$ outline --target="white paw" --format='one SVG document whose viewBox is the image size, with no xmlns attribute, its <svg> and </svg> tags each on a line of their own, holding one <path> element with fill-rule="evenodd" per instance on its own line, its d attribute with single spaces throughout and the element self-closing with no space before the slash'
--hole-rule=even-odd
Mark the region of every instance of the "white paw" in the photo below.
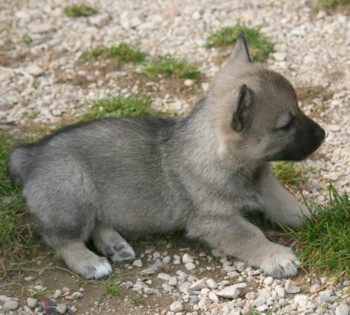
<svg viewBox="0 0 350 315">
<path fill-rule="evenodd" d="M 90 261 L 87 265 L 83 267 L 84 272 L 81 272 L 82 275 L 89 279 L 93 279 L 97 280 L 107 276 L 112 272 L 112 268 L 109 262 L 104 258 L 100 258 L 99 256 L 99 259 L 92 262 Z"/>
<path fill-rule="evenodd" d="M 290 248 L 276 244 L 273 244 L 265 253 L 260 263 L 258 263 L 259 267 L 267 274 L 275 278 L 288 277 L 296 275 L 298 267 L 300 264 L 300 262 Z"/>
<path fill-rule="evenodd" d="M 130 245 L 125 242 L 125 243 L 121 245 L 119 244 L 115 246 L 113 246 L 113 255 L 111 256 L 111 260 L 114 262 L 126 262 L 134 260 L 136 256 L 134 251 Z"/>
</svg>

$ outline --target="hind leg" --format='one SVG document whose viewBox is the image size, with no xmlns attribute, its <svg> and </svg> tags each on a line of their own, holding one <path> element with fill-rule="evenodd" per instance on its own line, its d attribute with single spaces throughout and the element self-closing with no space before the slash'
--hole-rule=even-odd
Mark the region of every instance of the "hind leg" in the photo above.
<svg viewBox="0 0 350 315">
<path fill-rule="evenodd" d="M 91 234 L 93 242 L 96 247 L 101 254 L 110 258 L 114 262 L 126 262 L 135 259 L 135 253 L 132 248 L 117 231 L 110 227 L 99 222 L 96 222 Z"/>
<path fill-rule="evenodd" d="M 68 267 L 73 271 L 83 276 L 88 279 L 99 279 L 104 277 L 111 273 L 112 268 L 108 261 L 105 257 L 100 257 L 95 254 L 86 248 L 84 242 L 78 240 L 70 241 L 64 244 L 58 245 L 54 247 L 58 251 Z"/>
</svg>

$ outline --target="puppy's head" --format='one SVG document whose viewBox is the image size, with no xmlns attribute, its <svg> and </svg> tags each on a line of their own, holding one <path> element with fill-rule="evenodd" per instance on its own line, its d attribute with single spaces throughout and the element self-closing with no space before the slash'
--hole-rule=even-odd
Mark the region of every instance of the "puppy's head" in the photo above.
<svg viewBox="0 0 350 315">
<path fill-rule="evenodd" d="M 207 99 L 213 120 L 220 139 L 227 154 L 238 156 L 242 159 L 251 159 L 261 161 L 290 160 L 302 160 L 317 149 L 325 138 L 325 131 L 315 122 L 304 114 L 299 107 L 295 91 L 289 81 L 279 74 L 267 69 L 262 64 L 252 63 L 243 33 L 236 44 L 233 52 L 217 76 L 210 91 L 208 92 Z"/>
</svg>

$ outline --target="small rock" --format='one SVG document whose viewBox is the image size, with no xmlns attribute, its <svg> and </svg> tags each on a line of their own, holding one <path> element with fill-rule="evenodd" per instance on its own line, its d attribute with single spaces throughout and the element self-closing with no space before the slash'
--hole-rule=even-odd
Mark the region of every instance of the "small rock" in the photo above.
<svg viewBox="0 0 350 315">
<path fill-rule="evenodd" d="M 96 27 L 101 27 L 105 26 L 108 22 L 110 18 L 111 17 L 107 14 L 98 14 L 100 15 L 92 16 L 89 18 L 89 22 L 93 25 L 98 26 Z"/>
<path fill-rule="evenodd" d="M 172 278 L 169 274 L 163 273 L 159 273 L 157 276 L 157 278 L 162 279 L 160 280 L 168 281 Z"/>
<path fill-rule="evenodd" d="M 195 82 L 194 81 L 190 79 L 186 79 L 184 82 L 184 85 L 189 87 L 193 86 Z"/>
<path fill-rule="evenodd" d="M 309 300 L 308 296 L 304 295 L 296 295 L 294 299 L 295 302 L 301 307 L 306 307 L 309 301 Z"/>
<path fill-rule="evenodd" d="M 275 290 L 278 296 L 279 297 L 284 298 L 285 296 L 285 291 L 282 286 L 279 285 L 275 287 Z"/>
<path fill-rule="evenodd" d="M 268 310 L 268 305 L 264 304 L 260 306 L 259 305 L 256 309 L 260 312 L 263 312 L 267 310 Z"/>
<path fill-rule="evenodd" d="M 54 294 L 52 296 L 53 299 L 56 299 L 60 297 L 62 293 L 61 290 L 56 290 Z"/>
<path fill-rule="evenodd" d="M 327 290 L 319 292 L 319 295 L 318 300 L 320 304 L 328 303 L 332 303 L 338 299 L 336 295 L 335 297 L 332 290 Z"/>
<path fill-rule="evenodd" d="M 204 279 L 201 279 L 195 282 L 189 287 L 190 291 L 197 291 L 207 287 L 206 282 L 207 278 L 202 278 Z"/>
<path fill-rule="evenodd" d="M 30 65 L 25 69 L 27 73 L 35 77 L 37 77 L 41 75 L 42 73 L 43 75 L 43 71 L 39 66 L 32 64 L 34 65 Z"/>
<path fill-rule="evenodd" d="M 59 314 L 65 314 L 67 310 L 67 305 L 63 303 L 59 303 L 61 304 L 57 304 L 56 309 Z"/>
<path fill-rule="evenodd" d="M 285 291 L 288 293 L 292 294 L 299 293 L 301 289 L 297 286 L 290 280 L 287 280 L 285 284 Z"/>
<path fill-rule="evenodd" d="M 218 285 L 211 277 L 210 279 L 206 280 L 206 284 L 209 289 L 215 289 L 219 286 Z"/>
<path fill-rule="evenodd" d="M 47 23 L 33 23 L 28 26 L 30 32 L 32 33 L 39 34 L 49 32 L 53 30 L 53 26 L 51 24 Z"/>
<path fill-rule="evenodd" d="M 143 290 L 146 295 L 154 294 L 156 290 L 152 288 L 147 287 L 143 287 Z"/>
<path fill-rule="evenodd" d="M 71 296 L 74 300 L 78 300 L 79 298 L 83 297 L 83 294 L 81 292 L 77 291 L 78 292 L 74 292 Z"/>
<path fill-rule="evenodd" d="M 183 265 L 184 264 L 191 263 L 195 262 L 194 261 L 193 257 L 188 254 L 184 254 L 182 258 Z"/>
<path fill-rule="evenodd" d="M 245 299 L 250 300 L 252 300 L 256 298 L 256 293 L 252 291 L 251 292 L 247 292 L 245 295 Z"/>
<path fill-rule="evenodd" d="M 265 280 L 263 281 L 265 285 L 269 286 L 273 283 L 274 279 L 273 278 L 269 276 L 270 277 L 265 278 Z"/>
<path fill-rule="evenodd" d="M 186 269 L 190 271 L 191 270 L 195 269 L 196 267 L 196 265 L 192 263 L 186 263 L 185 266 Z"/>
<path fill-rule="evenodd" d="M 209 297 L 205 297 L 201 299 L 198 303 L 199 308 L 202 310 L 208 310 L 208 309 L 212 303 L 212 302 Z"/>
<path fill-rule="evenodd" d="M 29 282 L 35 279 L 35 277 L 31 276 L 27 276 L 29 277 L 26 277 L 23 279 L 27 282 Z"/>
<path fill-rule="evenodd" d="M 177 284 L 177 278 L 176 277 L 172 277 L 168 280 L 168 284 L 171 286 L 176 286 Z"/>
<path fill-rule="evenodd" d="M 218 295 L 216 296 L 227 298 L 233 298 L 233 299 L 238 297 L 242 289 L 246 288 L 247 284 L 245 283 L 239 283 L 234 285 L 226 287 L 222 290 L 216 293 Z"/>
<path fill-rule="evenodd" d="M 240 277 L 240 273 L 239 273 L 236 271 L 230 271 L 232 272 L 228 272 L 227 275 L 230 279 L 234 279 Z"/>
<path fill-rule="evenodd" d="M 286 53 L 281 52 L 277 52 L 272 54 L 273 58 L 277 61 L 282 61 L 286 60 L 287 55 L 286 54 Z"/>
<path fill-rule="evenodd" d="M 315 284 L 311 286 L 309 291 L 311 292 L 309 293 L 316 293 L 320 290 L 320 286 L 319 284 Z"/>
<path fill-rule="evenodd" d="M 167 256 L 163 258 L 162 261 L 165 265 L 166 264 L 170 263 L 171 259 L 171 257 L 169 256 Z"/>
<path fill-rule="evenodd" d="M 348 315 L 349 313 L 349 309 L 348 305 L 344 304 L 342 304 L 336 307 L 335 315 Z"/>
<path fill-rule="evenodd" d="M 211 252 L 214 257 L 223 257 L 225 256 L 220 250 L 216 249 L 212 249 Z M 209 85 L 208 83 L 208 87 L 209 89 Z M 203 87 L 203 84 L 202 85 Z"/>
<path fill-rule="evenodd" d="M 266 302 L 267 298 L 264 294 L 260 294 L 256 299 L 254 302 L 254 305 L 257 307 L 264 305 Z"/>
<path fill-rule="evenodd" d="M 8 300 L 10 301 L 6 301 L 3 305 L 3 309 L 5 312 L 13 310 L 15 310 L 19 307 L 19 303 L 17 301 L 13 300 Z"/>
<path fill-rule="evenodd" d="M 237 270 L 240 272 L 244 271 L 247 267 L 247 264 L 244 262 L 237 262 L 236 265 Z"/>
<path fill-rule="evenodd" d="M 143 266 L 141 259 L 136 259 L 135 261 L 134 259 L 133 266 L 140 268 Z"/>
<path fill-rule="evenodd" d="M 170 311 L 175 312 L 179 312 L 183 310 L 183 305 L 178 301 L 175 302 L 170 305 Z"/>
<path fill-rule="evenodd" d="M 219 299 L 216 294 L 212 291 L 210 291 L 208 295 L 208 296 L 211 301 L 215 303 L 219 302 Z"/>
<path fill-rule="evenodd" d="M 28 299 L 27 297 L 27 305 L 31 308 L 35 308 L 37 304 L 38 300 L 34 298 L 29 297 Z"/>
</svg>

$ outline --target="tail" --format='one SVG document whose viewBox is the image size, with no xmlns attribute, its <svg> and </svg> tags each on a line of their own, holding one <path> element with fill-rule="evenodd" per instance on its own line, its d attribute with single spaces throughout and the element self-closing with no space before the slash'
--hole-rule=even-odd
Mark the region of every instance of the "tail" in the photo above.
<svg viewBox="0 0 350 315">
<path fill-rule="evenodd" d="M 24 145 L 14 149 L 10 155 L 8 163 L 8 173 L 11 180 L 12 184 L 15 188 L 18 182 L 23 182 L 25 179 L 27 172 L 29 169 L 29 163 L 31 155 L 31 149 L 30 145 Z"/>
</svg>

